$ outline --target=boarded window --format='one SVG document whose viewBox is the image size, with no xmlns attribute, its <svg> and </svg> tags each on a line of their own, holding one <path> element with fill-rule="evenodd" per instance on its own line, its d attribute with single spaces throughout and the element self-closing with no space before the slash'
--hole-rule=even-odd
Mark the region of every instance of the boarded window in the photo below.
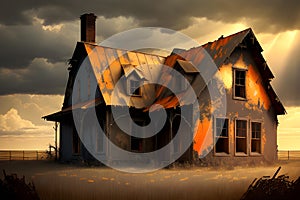
<svg viewBox="0 0 300 200">
<path fill-rule="evenodd" d="M 76 131 L 73 131 L 72 142 L 72 148 L 73 154 L 79 154 L 80 152 L 80 140 L 78 135 Z"/>
<path fill-rule="evenodd" d="M 243 153 L 247 154 L 247 120 L 236 120 L 235 128 L 236 134 L 236 153 Z"/>
<path fill-rule="evenodd" d="M 129 87 L 129 92 L 128 90 L 129 94 L 130 94 L 134 96 L 141 96 L 141 88 L 139 87 L 140 83 L 140 81 L 134 80 L 130 80 Z"/>
<path fill-rule="evenodd" d="M 251 152 L 261 153 L 261 123 L 257 122 L 251 122 Z"/>
<path fill-rule="evenodd" d="M 228 123 L 228 119 L 220 118 L 216 118 L 215 131 L 215 142 L 216 140 L 215 148 L 215 152 L 218 153 L 225 153 L 229 154 L 229 144 Z"/>
<path fill-rule="evenodd" d="M 234 70 L 235 74 L 234 91 L 234 97 L 241 98 L 245 99 L 246 97 L 246 71 L 244 70 L 236 70 L 238 69 Z"/>
</svg>

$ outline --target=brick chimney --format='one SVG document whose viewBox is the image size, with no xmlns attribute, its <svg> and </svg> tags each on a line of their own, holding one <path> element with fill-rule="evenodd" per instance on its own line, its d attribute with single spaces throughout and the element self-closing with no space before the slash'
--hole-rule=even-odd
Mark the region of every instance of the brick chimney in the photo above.
<svg viewBox="0 0 300 200">
<path fill-rule="evenodd" d="M 96 27 L 95 22 L 97 17 L 92 13 L 88 13 L 90 14 L 84 14 L 80 16 L 81 22 L 81 41 L 86 42 L 95 43 L 95 35 Z"/>
</svg>

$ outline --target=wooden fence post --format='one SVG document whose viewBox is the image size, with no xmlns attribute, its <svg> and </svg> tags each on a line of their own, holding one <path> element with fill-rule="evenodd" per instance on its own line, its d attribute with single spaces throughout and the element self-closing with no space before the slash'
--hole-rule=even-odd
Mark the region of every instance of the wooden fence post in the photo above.
<svg viewBox="0 0 300 200">
<path fill-rule="evenodd" d="M 288 161 L 290 156 L 289 153 L 290 153 L 288 149 Z"/>
<path fill-rule="evenodd" d="M 11 162 L 11 151 L 9 151 L 9 159 Z"/>
<path fill-rule="evenodd" d="M 23 161 L 24 159 L 25 154 L 24 156 L 25 152 L 23 151 Z"/>
<path fill-rule="evenodd" d="M 36 151 L 36 158 L 38 161 L 38 151 Z"/>
</svg>

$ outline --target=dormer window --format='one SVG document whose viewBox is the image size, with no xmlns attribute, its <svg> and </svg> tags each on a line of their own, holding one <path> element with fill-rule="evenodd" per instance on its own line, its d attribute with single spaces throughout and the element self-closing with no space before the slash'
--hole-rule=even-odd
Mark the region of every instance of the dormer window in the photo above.
<svg viewBox="0 0 300 200">
<path fill-rule="evenodd" d="M 122 67 L 125 77 L 126 84 L 127 88 L 126 87 L 127 93 L 127 95 L 131 96 L 135 96 L 138 97 L 142 96 L 142 89 L 143 81 L 145 81 L 146 80 L 143 74 L 143 72 L 138 69 L 136 69 L 136 67 L 130 64 L 126 64 L 128 65 L 122 65 Z"/>
<path fill-rule="evenodd" d="M 176 69 L 179 73 L 174 79 L 174 83 L 175 92 L 182 92 L 187 90 L 189 85 L 189 84 L 199 72 L 195 66 L 190 61 L 182 60 L 177 59 L 175 65 L 177 65 L 173 68 Z"/>
<path fill-rule="evenodd" d="M 236 69 L 234 69 L 234 89 L 233 87 L 234 93 L 234 98 L 244 100 L 246 99 L 246 70 Z"/>
<path fill-rule="evenodd" d="M 140 81 L 134 80 L 129 80 L 129 89 L 128 94 L 130 95 L 137 96 L 141 96 L 141 94 Z"/>
</svg>

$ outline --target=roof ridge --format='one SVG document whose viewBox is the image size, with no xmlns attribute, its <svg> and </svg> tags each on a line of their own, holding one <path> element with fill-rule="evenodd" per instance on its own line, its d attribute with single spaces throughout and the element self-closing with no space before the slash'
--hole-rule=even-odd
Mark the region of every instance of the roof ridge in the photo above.
<svg viewBox="0 0 300 200">
<path fill-rule="evenodd" d="M 235 36 L 248 31 L 252 31 L 253 32 L 251 28 L 246 28 L 248 29 L 245 29 L 241 31 L 231 34 L 225 37 L 223 37 L 223 35 L 217 39 L 213 41 L 210 41 L 200 46 L 204 47 L 204 46 L 218 41 L 224 39 Z"/>
<path fill-rule="evenodd" d="M 131 50 L 119 48 L 116 48 L 107 46 L 99 45 L 94 43 L 86 42 L 78 41 L 78 43 L 81 43 L 85 45 L 85 44 L 90 45 L 96 47 L 101 47 L 114 50 L 126 51 L 127 52 L 139 53 L 147 55 L 157 56 L 162 58 L 166 58 L 168 56 L 163 56 L 161 55 L 148 53 L 135 50 Z"/>
</svg>

